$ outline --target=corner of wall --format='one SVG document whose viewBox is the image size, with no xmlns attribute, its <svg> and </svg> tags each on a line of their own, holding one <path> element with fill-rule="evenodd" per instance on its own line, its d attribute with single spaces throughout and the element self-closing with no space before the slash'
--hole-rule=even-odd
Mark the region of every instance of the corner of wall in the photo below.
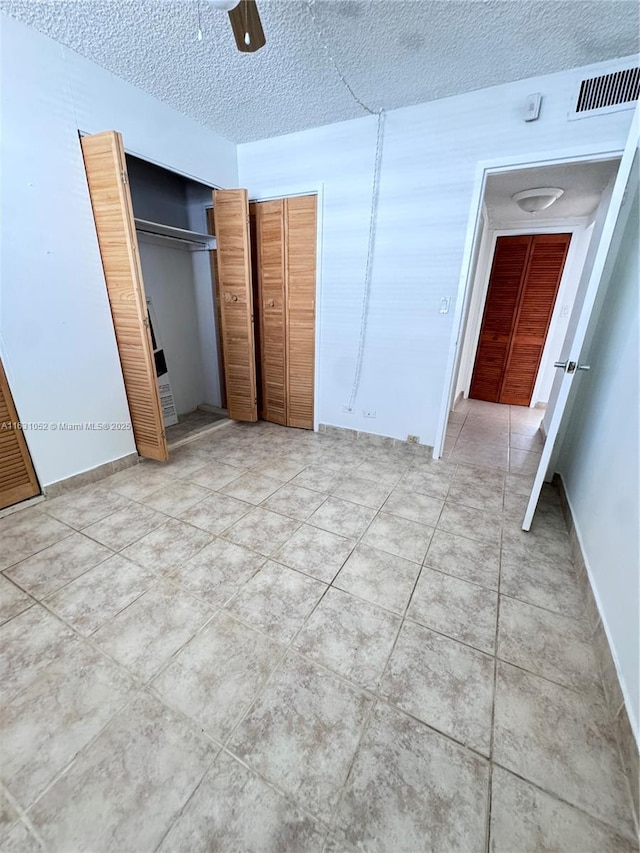
<svg viewBox="0 0 640 853">
<path fill-rule="evenodd" d="M 569 534 L 572 559 L 585 600 L 585 619 L 591 633 L 591 640 L 595 651 L 600 680 L 608 711 L 612 721 L 621 761 L 627 776 L 636 823 L 640 823 L 640 791 L 639 786 L 640 770 L 638 721 L 633 720 L 630 702 L 606 617 L 593 578 L 580 529 L 576 522 L 570 499 L 561 474 L 554 474 L 554 482 L 558 488 L 563 512 Z"/>
</svg>

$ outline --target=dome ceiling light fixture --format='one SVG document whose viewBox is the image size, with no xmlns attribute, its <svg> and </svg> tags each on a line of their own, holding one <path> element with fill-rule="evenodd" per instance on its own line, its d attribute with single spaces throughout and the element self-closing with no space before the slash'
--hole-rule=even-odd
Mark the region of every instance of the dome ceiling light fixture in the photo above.
<svg viewBox="0 0 640 853">
<path fill-rule="evenodd" d="M 512 198 L 523 211 L 530 213 L 535 213 L 547 209 L 564 194 L 564 190 L 560 188 L 554 188 L 546 187 L 544 188 L 535 188 L 521 191 L 513 195 Z"/>
</svg>

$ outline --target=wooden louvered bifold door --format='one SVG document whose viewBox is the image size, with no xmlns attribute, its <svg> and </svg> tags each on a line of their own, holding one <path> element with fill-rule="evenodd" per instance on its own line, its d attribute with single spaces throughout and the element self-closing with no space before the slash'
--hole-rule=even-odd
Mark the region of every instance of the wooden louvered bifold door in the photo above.
<svg viewBox="0 0 640 853">
<path fill-rule="evenodd" d="M 301 428 L 314 429 L 314 379 L 317 217 L 317 196 L 311 195 L 284 199 L 286 294 L 286 352 L 287 374 L 286 402 L 287 408 L 287 425 Z"/>
<path fill-rule="evenodd" d="M 251 204 L 251 209 L 255 217 L 256 265 L 259 322 L 261 394 L 261 417 L 268 421 L 284 425 L 287 423 L 286 398 L 286 367 L 285 288 L 284 241 L 284 199 Z"/>
<path fill-rule="evenodd" d="M 540 363 L 571 238 L 571 234 L 545 234 L 497 238 L 495 251 L 470 392 L 471 398 L 515 405 L 530 405 Z"/>
<path fill-rule="evenodd" d="M 1 361 L 0 364 L 0 510 L 39 494 L 40 490 L 23 433 L 17 426 L 19 420 Z"/>
<path fill-rule="evenodd" d="M 571 238 L 570 234 L 535 235 L 532 240 L 524 282 L 521 290 L 500 396 L 500 403 L 526 406 L 530 404 L 544 347 Z"/>
<path fill-rule="evenodd" d="M 531 244 L 530 236 L 498 237 L 496 244 L 478 347 L 470 391 L 470 397 L 491 402 L 499 402 L 519 295 L 524 277 Z"/>
<path fill-rule="evenodd" d="M 218 370 L 220 378 L 220 390 L 221 402 L 220 404 L 223 409 L 227 407 L 226 394 L 226 388 L 224 364 L 224 353 L 222 341 L 222 325 L 219 286 L 219 278 L 217 266 L 217 249 L 209 250 L 211 275 L 212 279 L 214 305 L 216 320 L 216 330 L 218 362 Z M 215 222 L 213 208 L 206 208 L 208 233 L 215 236 Z"/>
<path fill-rule="evenodd" d="M 147 307 L 128 183 L 122 136 L 114 130 L 80 138 L 101 257 L 136 446 L 141 456 L 163 461 L 168 458 L 168 454 L 148 320 Z"/>
<path fill-rule="evenodd" d="M 228 414 L 231 419 L 242 421 L 257 421 L 257 405 L 253 302 L 250 247 L 248 198 L 246 189 L 231 190 L 217 190 L 213 193 L 222 334 Z"/>
</svg>

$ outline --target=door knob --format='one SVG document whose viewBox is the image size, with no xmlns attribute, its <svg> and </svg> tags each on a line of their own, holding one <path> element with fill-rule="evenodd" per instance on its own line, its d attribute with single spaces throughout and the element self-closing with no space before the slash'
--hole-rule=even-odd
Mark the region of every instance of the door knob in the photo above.
<svg viewBox="0 0 640 853">
<path fill-rule="evenodd" d="M 566 361 L 562 362 L 558 361 L 559 362 L 554 362 L 554 367 L 561 369 L 566 370 L 567 373 L 573 373 L 577 370 L 587 371 L 590 370 L 590 365 L 582 364 L 576 364 L 576 362 L 570 361 Z"/>
</svg>

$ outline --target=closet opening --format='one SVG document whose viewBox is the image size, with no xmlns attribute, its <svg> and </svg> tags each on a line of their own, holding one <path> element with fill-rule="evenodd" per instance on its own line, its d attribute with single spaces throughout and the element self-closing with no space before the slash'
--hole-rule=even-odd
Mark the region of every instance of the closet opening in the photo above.
<svg viewBox="0 0 640 853">
<path fill-rule="evenodd" d="M 231 420 L 255 422 L 259 417 L 291 427 L 314 429 L 317 194 L 301 195 L 253 204 L 250 212 L 247 189 L 218 190 L 125 153 L 122 136 L 115 130 L 84 136 L 80 140 L 106 285 L 137 451 L 142 456 L 166 462 L 169 449 Z"/>
<path fill-rule="evenodd" d="M 169 449 L 180 445 L 216 427 L 227 418 L 224 395 L 223 365 L 220 358 L 220 326 L 214 300 L 215 240 L 209 228 L 212 188 L 128 154 L 126 162 L 148 312 L 148 319 L 165 434 Z"/>
</svg>

